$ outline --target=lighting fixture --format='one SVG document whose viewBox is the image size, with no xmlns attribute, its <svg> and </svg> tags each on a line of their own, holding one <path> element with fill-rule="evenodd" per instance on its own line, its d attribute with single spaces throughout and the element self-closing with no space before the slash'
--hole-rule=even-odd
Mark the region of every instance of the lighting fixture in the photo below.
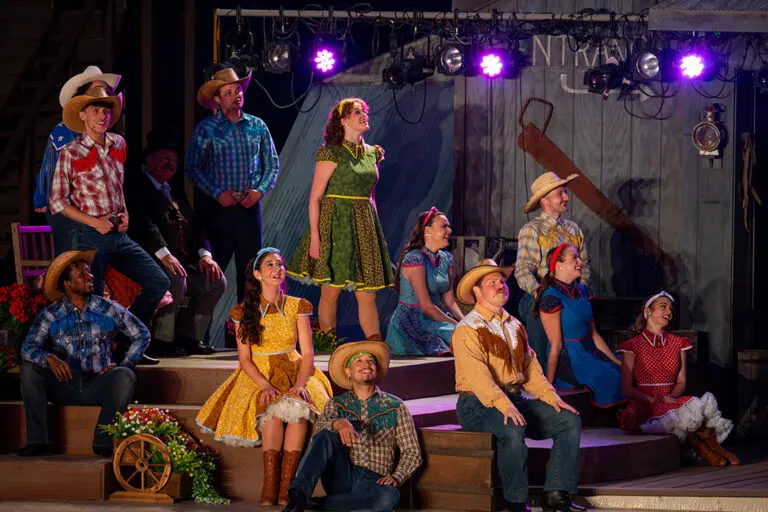
<svg viewBox="0 0 768 512">
<path fill-rule="evenodd" d="M 330 73 L 335 67 L 337 63 L 337 56 L 331 49 L 325 48 L 320 48 L 315 52 L 313 61 L 314 65 L 314 70 L 323 73 Z"/>
<path fill-rule="evenodd" d="M 682 52 L 678 54 L 675 64 L 676 72 L 680 78 L 688 80 L 700 80 L 704 81 L 711 80 L 715 78 L 720 68 L 720 58 L 713 52 L 705 48 L 698 48 L 693 50 Z"/>
<path fill-rule="evenodd" d="M 273 73 L 286 73 L 291 71 L 292 57 L 292 50 L 289 44 L 282 42 L 272 42 L 265 45 L 263 53 L 263 60 L 264 70 Z"/>
<path fill-rule="evenodd" d="M 607 96 L 609 90 L 620 88 L 623 79 L 621 63 L 613 56 L 608 59 L 606 63 L 594 68 L 587 70 L 584 75 L 584 84 L 591 93 L 600 94 Z"/>
<path fill-rule="evenodd" d="M 454 76 L 463 73 L 466 67 L 467 61 L 467 57 L 466 53 L 460 44 L 452 43 L 448 43 L 437 47 L 435 63 L 437 70 L 441 73 L 450 76 Z"/>
<path fill-rule="evenodd" d="M 660 78 L 661 62 L 660 52 L 653 50 L 645 50 L 636 55 L 634 69 L 639 77 L 640 79 L 649 80 Z"/>
<path fill-rule="evenodd" d="M 704 156 L 712 159 L 721 157 L 721 149 L 723 145 L 725 137 L 725 129 L 718 120 L 719 111 L 713 105 L 707 105 L 703 110 L 705 120 L 696 124 L 692 131 L 692 139 L 693 143 L 698 150 L 700 156 Z"/>
<path fill-rule="evenodd" d="M 498 52 L 489 51 L 480 55 L 479 60 L 479 66 L 483 75 L 489 78 L 493 78 L 497 77 L 501 74 L 504 67 L 501 54 Z"/>
<path fill-rule="evenodd" d="M 398 62 L 394 62 L 383 70 L 382 75 L 382 80 L 388 87 L 397 89 L 401 88 L 406 84 L 414 84 L 425 79 L 434 74 L 435 69 L 424 55 L 416 55 L 412 47 L 410 48 L 407 57 Z"/>
<path fill-rule="evenodd" d="M 755 84 L 760 90 L 760 94 L 768 93 L 768 64 L 764 64 L 759 71 L 755 72 Z"/>
</svg>

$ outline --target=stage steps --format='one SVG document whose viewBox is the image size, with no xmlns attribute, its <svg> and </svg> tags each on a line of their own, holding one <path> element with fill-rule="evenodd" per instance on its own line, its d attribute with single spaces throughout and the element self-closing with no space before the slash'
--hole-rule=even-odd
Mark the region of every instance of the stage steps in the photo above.
<svg viewBox="0 0 768 512">
<path fill-rule="evenodd" d="M 112 491 L 117 490 L 112 468 L 112 460 L 92 455 L 59 455 L 47 457 L 38 457 L 22 458 L 11 455 L 0 455 L 0 500 L 6 501 L 15 500 L 58 501 L 89 500 L 104 500 Z"/>
</svg>

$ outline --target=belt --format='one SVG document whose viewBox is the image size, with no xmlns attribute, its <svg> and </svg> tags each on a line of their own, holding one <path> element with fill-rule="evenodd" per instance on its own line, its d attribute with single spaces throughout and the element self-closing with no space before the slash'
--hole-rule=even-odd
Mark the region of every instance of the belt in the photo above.
<svg viewBox="0 0 768 512">
<path fill-rule="evenodd" d="M 326 194 L 325 197 L 330 198 L 346 199 L 355 200 L 364 200 L 369 201 L 371 197 L 356 196 L 352 196 L 333 194 Z"/>
</svg>

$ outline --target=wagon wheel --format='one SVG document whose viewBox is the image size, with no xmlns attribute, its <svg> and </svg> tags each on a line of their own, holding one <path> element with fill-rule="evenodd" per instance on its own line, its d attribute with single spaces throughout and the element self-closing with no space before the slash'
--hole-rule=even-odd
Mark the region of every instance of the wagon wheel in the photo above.
<svg viewBox="0 0 768 512">
<path fill-rule="evenodd" d="M 124 439 L 119 445 L 114 455 L 113 468 L 115 476 L 119 484 L 127 491 L 147 493 L 156 493 L 163 489 L 170 478 L 172 466 L 169 453 L 163 442 L 155 436 L 148 434 L 137 434 Z"/>
</svg>

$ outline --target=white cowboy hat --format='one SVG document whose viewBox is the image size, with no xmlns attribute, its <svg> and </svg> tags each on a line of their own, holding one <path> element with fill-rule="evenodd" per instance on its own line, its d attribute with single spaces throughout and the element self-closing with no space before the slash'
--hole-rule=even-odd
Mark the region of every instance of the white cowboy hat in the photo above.
<svg viewBox="0 0 768 512">
<path fill-rule="evenodd" d="M 64 108 L 66 104 L 75 94 L 78 88 L 88 83 L 95 81 L 104 81 L 111 89 L 116 89 L 121 79 L 121 75 L 107 73 L 103 73 L 99 67 L 90 65 L 81 73 L 72 77 L 65 83 L 61 89 L 59 99 L 61 107 Z"/>
</svg>

